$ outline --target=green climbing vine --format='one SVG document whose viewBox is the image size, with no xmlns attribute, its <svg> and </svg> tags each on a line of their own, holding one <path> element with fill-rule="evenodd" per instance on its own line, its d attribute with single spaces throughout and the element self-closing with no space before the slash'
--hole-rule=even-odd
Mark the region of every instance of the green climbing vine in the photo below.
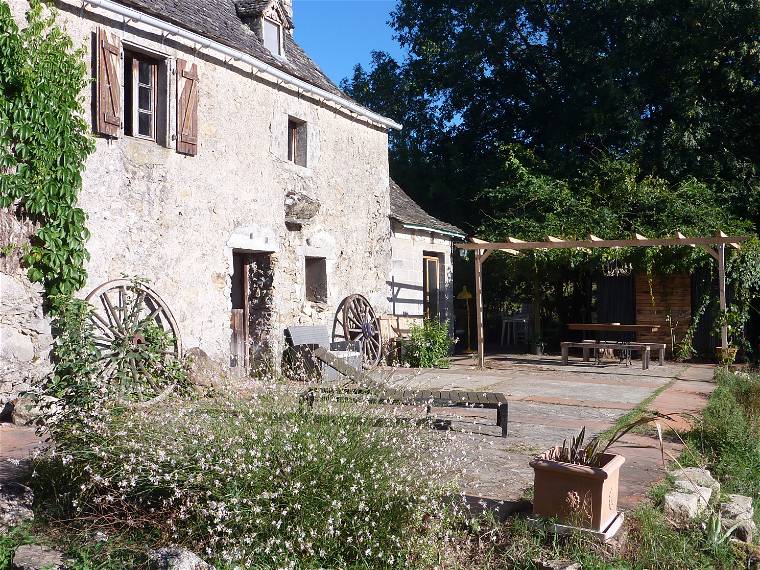
<svg viewBox="0 0 760 570">
<path fill-rule="evenodd" d="M 26 17 L 26 27 L 20 28 L 13 19 L 8 2 L 0 0 L 0 173 L 0 207 L 16 206 L 26 216 L 40 226 L 23 258 L 31 280 L 43 284 L 49 299 L 70 295 L 85 285 L 88 254 L 85 245 L 89 235 L 86 225 L 86 213 L 76 206 L 86 159 L 95 149 L 84 114 L 82 94 L 89 84 L 83 49 L 75 49 L 69 36 L 55 23 L 56 12 L 43 6 L 39 0 L 31 0 Z"/>
</svg>

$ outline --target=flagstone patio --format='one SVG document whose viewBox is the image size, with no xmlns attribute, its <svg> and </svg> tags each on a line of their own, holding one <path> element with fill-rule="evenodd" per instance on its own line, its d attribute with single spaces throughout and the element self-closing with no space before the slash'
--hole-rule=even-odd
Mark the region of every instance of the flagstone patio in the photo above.
<svg viewBox="0 0 760 570">
<path fill-rule="evenodd" d="M 538 453 L 576 435 L 585 426 L 589 436 L 605 431 L 614 425 L 619 418 L 661 390 L 648 407 L 664 413 L 696 413 L 704 406 L 713 387 L 713 366 L 668 363 L 642 371 L 635 361 L 630 367 L 611 360 L 600 364 L 577 362 L 562 367 L 558 358 L 546 357 L 496 355 L 486 359 L 486 369 L 478 370 L 473 357 L 456 357 L 447 370 L 422 370 L 400 369 L 378 371 L 378 376 L 397 387 L 431 390 L 463 390 L 505 393 L 509 401 L 509 435 L 504 439 L 494 422 L 495 410 L 458 408 L 436 409 L 436 415 L 452 420 L 453 438 L 465 448 L 471 465 L 465 475 L 465 491 L 472 501 L 484 503 L 504 514 L 526 507 L 523 497 L 529 496 L 533 475 L 528 463 Z M 620 504 L 623 509 L 631 508 L 644 498 L 652 485 L 664 477 L 661 449 L 658 438 L 645 434 L 628 434 L 613 449 L 627 458 L 621 472 Z M 677 441 L 665 443 L 666 452 L 677 456 L 680 446 Z M 681 430 L 687 427 L 686 422 L 680 421 L 674 425 Z"/>
</svg>

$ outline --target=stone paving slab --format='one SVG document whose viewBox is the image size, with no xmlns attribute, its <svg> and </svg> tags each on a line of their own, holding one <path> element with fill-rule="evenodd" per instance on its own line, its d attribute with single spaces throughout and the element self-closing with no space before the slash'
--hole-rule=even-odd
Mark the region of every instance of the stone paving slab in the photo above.
<svg viewBox="0 0 760 570">
<path fill-rule="evenodd" d="M 500 392 L 507 394 L 510 402 L 508 438 L 502 438 L 494 423 L 495 411 L 472 409 L 436 409 L 436 415 L 451 418 L 455 442 L 468 448 L 470 464 L 463 480 L 464 491 L 474 503 L 482 502 L 504 514 L 524 507 L 523 499 L 534 481 L 529 461 L 538 453 L 576 435 L 584 425 L 589 438 L 612 427 L 621 416 L 664 386 L 671 384 L 654 402 L 652 407 L 661 411 L 701 411 L 712 388 L 713 367 L 705 366 L 696 371 L 684 365 L 669 363 L 661 367 L 655 364 L 646 371 L 612 362 L 597 366 L 591 363 L 579 363 L 563 366 L 549 356 L 539 359 L 526 356 L 517 358 L 489 359 L 485 370 L 477 370 L 469 359 L 455 361 L 450 369 L 417 371 L 401 369 L 383 372 L 386 380 L 413 389 L 452 389 Z M 627 457 L 621 472 L 620 507 L 629 510 L 645 497 L 653 484 L 665 477 L 659 440 L 646 435 L 628 434 L 613 448 Z M 664 448 L 674 457 L 681 450 L 679 445 L 667 441 Z"/>
</svg>

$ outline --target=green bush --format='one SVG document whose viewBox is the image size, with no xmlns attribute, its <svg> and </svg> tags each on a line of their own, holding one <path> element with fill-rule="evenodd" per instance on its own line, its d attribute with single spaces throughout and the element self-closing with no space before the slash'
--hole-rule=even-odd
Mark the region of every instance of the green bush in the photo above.
<svg viewBox="0 0 760 570">
<path fill-rule="evenodd" d="M 450 354 L 454 341 L 449 332 L 449 321 L 443 322 L 425 319 L 422 326 L 412 325 L 410 332 L 410 338 L 405 340 L 401 344 L 402 351 L 401 360 L 406 366 L 417 368 L 443 368 L 448 367 Z"/>
<path fill-rule="evenodd" d="M 418 565 L 427 567 L 447 510 L 444 487 L 438 483 L 448 464 L 430 459 L 442 455 L 443 435 L 387 415 L 381 407 L 335 400 L 317 402 L 314 408 L 299 410 L 296 399 L 285 393 L 272 393 L 247 402 L 230 395 L 197 401 L 175 399 L 145 410 L 109 410 L 82 422 L 71 422 L 77 428 L 56 433 L 55 448 L 37 462 L 33 479 L 36 495 L 49 505 L 48 514 L 54 520 L 76 520 L 93 528 L 139 530 L 156 541 L 184 545 L 220 565 L 232 567 L 358 567 L 403 568 Z"/>
</svg>

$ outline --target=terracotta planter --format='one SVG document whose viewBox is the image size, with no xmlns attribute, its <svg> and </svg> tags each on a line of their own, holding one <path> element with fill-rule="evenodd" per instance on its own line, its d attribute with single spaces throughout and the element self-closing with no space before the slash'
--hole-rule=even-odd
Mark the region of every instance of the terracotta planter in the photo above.
<svg viewBox="0 0 760 570">
<path fill-rule="evenodd" d="M 612 454 L 603 454 L 601 467 L 591 467 L 571 464 L 540 458 L 531 461 L 530 465 L 534 470 L 534 486 L 533 513 L 538 516 L 555 519 L 562 524 L 603 532 L 613 521 L 618 513 L 617 508 L 619 471 L 625 460 L 624 456 Z"/>
</svg>

